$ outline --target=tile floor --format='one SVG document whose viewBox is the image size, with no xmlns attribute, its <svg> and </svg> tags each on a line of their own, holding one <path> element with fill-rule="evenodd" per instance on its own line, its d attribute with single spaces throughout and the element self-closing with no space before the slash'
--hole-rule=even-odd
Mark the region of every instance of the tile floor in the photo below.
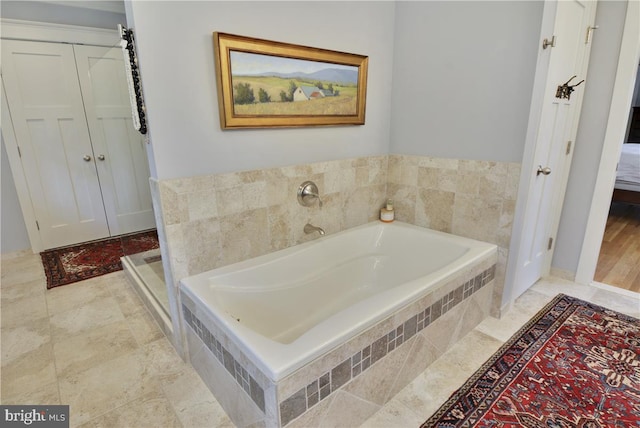
<svg viewBox="0 0 640 428">
<path fill-rule="evenodd" d="M 1 404 L 69 404 L 71 411 L 71 427 L 233 427 L 230 420 L 191 367 L 180 359 L 144 307 L 122 273 L 118 272 L 47 291 L 39 255 L 27 255 L 2 260 L 0 289 L 1 305 Z M 640 318 L 640 297 L 610 289 L 583 286 L 556 278 L 547 278 L 540 281 L 521 297 L 502 319 L 488 318 L 438 360 L 361 426 L 366 427 L 417 427 L 494 352 L 525 322 L 560 291 Z"/>
</svg>

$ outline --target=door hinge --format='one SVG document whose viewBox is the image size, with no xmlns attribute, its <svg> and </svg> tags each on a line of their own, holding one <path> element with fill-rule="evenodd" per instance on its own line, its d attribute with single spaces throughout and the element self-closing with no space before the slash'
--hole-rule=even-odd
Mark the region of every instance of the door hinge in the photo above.
<svg viewBox="0 0 640 428">
<path fill-rule="evenodd" d="M 552 248 L 553 243 L 553 239 L 551 236 L 548 241 L 548 250 L 551 250 Z"/>
<path fill-rule="evenodd" d="M 20 158 L 22 157 L 20 148 L 18 145 L 17 148 L 18 154 Z"/>
<path fill-rule="evenodd" d="M 568 141 L 566 149 L 566 155 L 569 155 L 571 151 L 572 141 Z"/>
<path fill-rule="evenodd" d="M 595 25 L 593 26 L 588 26 L 587 29 L 586 33 L 585 44 L 588 44 L 589 42 L 591 31 L 599 28 L 599 25 Z"/>
<path fill-rule="evenodd" d="M 38 221 L 36 220 L 35 224 L 36 223 L 37 230 L 39 231 L 40 229 Z"/>
</svg>

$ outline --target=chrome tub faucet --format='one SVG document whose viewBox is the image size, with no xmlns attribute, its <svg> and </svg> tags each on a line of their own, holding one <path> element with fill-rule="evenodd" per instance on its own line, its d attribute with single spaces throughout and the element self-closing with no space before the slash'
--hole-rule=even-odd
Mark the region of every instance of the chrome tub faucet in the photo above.
<svg viewBox="0 0 640 428">
<path fill-rule="evenodd" d="M 314 226 L 309 223 L 307 223 L 304 227 L 303 231 L 307 234 L 317 232 L 322 236 L 326 235 L 325 234 L 325 232 L 322 228 Z"/>
</svg>

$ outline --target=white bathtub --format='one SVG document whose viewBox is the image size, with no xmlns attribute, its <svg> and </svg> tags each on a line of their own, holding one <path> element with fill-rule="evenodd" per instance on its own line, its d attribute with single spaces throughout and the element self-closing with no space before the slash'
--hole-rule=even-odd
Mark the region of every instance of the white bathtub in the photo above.
<svg viewBox="0 0 640 428">
<path fill-rule="evenodd" d="M 205 307 L 208 314 L 265 375 L 276 382 L 429 292 L 433 284 L 439 284 L 448 277 L 496 252 L 495 245 L 438 232 L 396 221 L 390 224 L 375 222 L 317 239 L 307 243 L 193 276 L 181 281 L 181 290 L 200 306 Z"/>
</svg>

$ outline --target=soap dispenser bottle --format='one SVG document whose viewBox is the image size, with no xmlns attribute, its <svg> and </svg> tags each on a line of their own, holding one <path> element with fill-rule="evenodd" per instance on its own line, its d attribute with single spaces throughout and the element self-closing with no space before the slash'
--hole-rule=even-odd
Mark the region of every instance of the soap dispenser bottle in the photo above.
<svg viewBox="0 0 640 428">
<path fill-rule="evenodd" d="M 391 199 L 388 199 L 385 206 L 380 211 L 380 219 L 381 221 L 389 223 L 394 221 L 394 212 L 393 203 Z"/>
</svg>

